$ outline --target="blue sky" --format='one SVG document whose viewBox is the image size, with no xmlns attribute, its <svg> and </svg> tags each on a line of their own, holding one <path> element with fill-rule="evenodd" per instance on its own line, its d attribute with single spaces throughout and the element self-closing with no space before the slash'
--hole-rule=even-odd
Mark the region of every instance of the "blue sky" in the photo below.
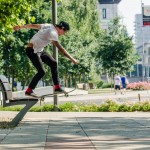
<svg viewBox="0 0 150 150">
<path fill-rule="evenodd" d="M 129 35 L 132 35 L 130 36 L 134 35 L 134 28 L 135 14 L 141 14 L 141 2 L 145 4 L 143 5 L 150 5 L 150 0 L 121 0 L 121 1 L 118 6 L 119 13 L 121 14 L 123 24 L 127 26 L 127 28 Z"/>
</svg>

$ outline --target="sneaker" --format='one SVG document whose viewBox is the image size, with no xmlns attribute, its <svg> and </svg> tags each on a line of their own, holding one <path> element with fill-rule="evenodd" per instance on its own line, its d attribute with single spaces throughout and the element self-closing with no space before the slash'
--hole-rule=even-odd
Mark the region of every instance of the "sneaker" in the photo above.
<svg viewBox="0 0 150 150">
<path fill-rule="evenodd" d="M 67 92 L 60 87 L 61 88 L 55 89 L 54 94 L 66 94 Z"/>
<path fill-rule="evenodd" d="M 37 93 L 36 95 L 33 91 L 29 92 L 26 91 L 25 94 L 27 96 L 37 97 Z"/>
</svg>

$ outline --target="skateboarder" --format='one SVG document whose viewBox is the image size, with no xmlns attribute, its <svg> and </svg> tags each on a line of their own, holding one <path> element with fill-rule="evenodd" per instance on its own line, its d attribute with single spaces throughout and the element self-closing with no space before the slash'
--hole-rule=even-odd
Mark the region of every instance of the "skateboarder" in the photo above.
<svg viewBox="0 0 150 150">
<path fill-rule="evenodd" d="M 76 64 L 79 62 L 69 54 L 62 46 L 59 42 L 58 37 L 65 34 L 66 32 L 70 30 L 70 27 L 68 23 L 63 21 L 59 22 L 61 23 L 55 25 L 51 24 L 29 24 L 25 25 L 17 26 L 14 27 L 14 30 L 18 30 L 26 28 L 31 29 L 38 29 L 39 31 L 33 36 L 28 44 L 26 49 L 26 53 L 29 58 L 37 70 L 37 72 L 30 83 L 25 93 L 26 95 L 35 96 L 37 95 L 33 92 L 38 82 L 45 74 L 45 70 L 43 64 L 44 63 L 48 65 L 51 69 L 52 77 L 53 80 L 55 93 L 64 93 L 65 91 L 60 87 L 59 80 L 57 65 L 57 63 L 55 59 L 46 52 L 45 53 L 44 49 L 47 45 L 52 43 L 52 44 L 56 46 L 61 53 L 68 58 L 75 64 Z"/>
</svg>

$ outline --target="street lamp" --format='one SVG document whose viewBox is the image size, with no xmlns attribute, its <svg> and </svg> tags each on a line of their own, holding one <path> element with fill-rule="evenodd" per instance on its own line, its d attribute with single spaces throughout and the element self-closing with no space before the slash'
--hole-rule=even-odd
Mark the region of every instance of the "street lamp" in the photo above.
<svg viewBox="0 0 150 150">
<path fill-rule="evenodd" d="M 54 26 L 57 22 L 57 1 L 56 0 L 52 0 L 52 22 Z M 57 50 L 56 46 L 53 45 L 53 56 L 54 58 L 57 62 L 58 65 L 58 48 Z M 54 110 L 57 111 L 58 111 L 58 106 L 57 108 L 58 100 L 58 95 L 54 95 Z"/>
<path fill-rule="evenodd" d="M 144 81 L 145 70 L 143 69 L 145 69 L 144 66 L 144 26 L 142 26 L 142 81 Z M 143 21 L 143 5 L 142 0 L 141 0 L 141 4 L 142 18 L 142 23 Z"/>
</svg>

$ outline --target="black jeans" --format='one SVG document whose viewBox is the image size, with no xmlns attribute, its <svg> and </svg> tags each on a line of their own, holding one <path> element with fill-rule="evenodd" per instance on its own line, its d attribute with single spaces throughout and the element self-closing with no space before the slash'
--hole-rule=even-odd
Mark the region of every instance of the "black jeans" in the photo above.
<svg viewBox="0 0 150 150">
<path fill-rule="evenodd" d="M 31 48 L 27 47 L 26 49 L 26 53 L 29 58 L 31 61 L 33 65 L 34 65 L 38 72 L 35 75 L 29 85 L 29 88 L 34 89 L 35 89 L 36 86 L 38 82 L 45 74 L 45 70 L 43 64 L 44 63 L 48 65 L 51 69 L 52 77 L 54 85 L 60 84 L 59 83 L 58 72 L 57 67 L 57 63 L 55 59 L 47 53 L 45 52 L 44 51 L 39 54 L 35 53 L 34 52 L 33 48 Z"/>
</svg>

